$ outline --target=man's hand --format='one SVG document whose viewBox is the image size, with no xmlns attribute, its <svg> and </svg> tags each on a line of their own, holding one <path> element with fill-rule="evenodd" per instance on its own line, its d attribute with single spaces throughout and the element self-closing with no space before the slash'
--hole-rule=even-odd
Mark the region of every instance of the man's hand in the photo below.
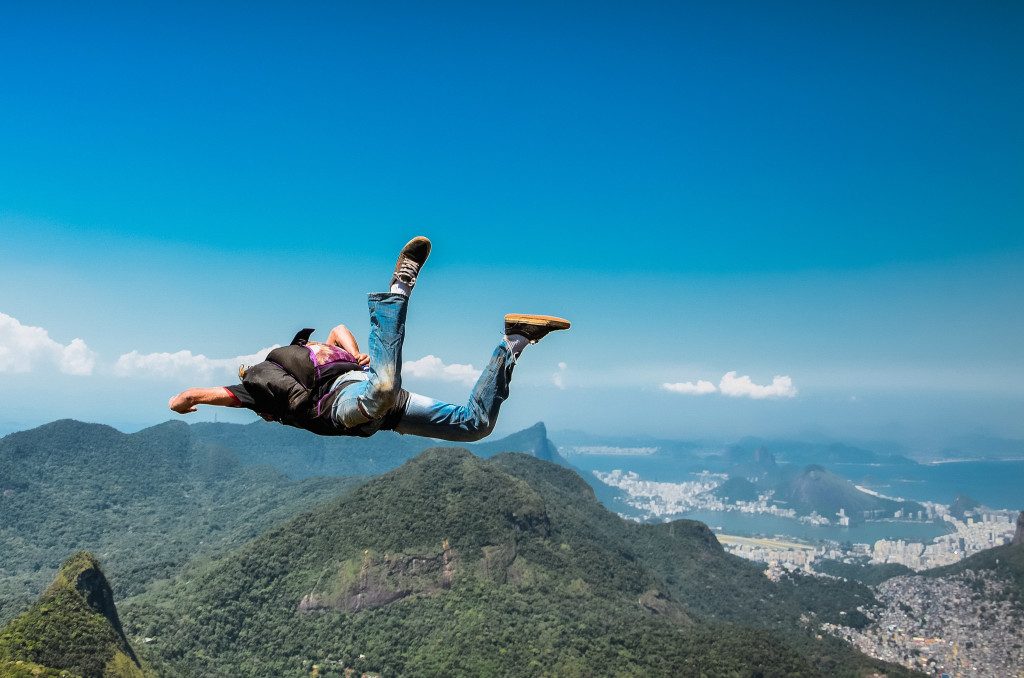
<svg viewBox="0 0 1024 678">
<path fill-rule="evenodd" d="M 173 397 L 169 400 L 169 408 L 174 411 L 180 414 L 185 414 L 198 411 L 191 398 L 187 395 L 190 391 L 185 391 Z"/>
<path fill-rule="evenodd" d="M 370 360 L 369 356 L 360 352 L 357 342 L 351 332 L 343 325 L 337 325 L 331 332 L 326 343 L 329 346 L 337 346 L 343 349 L 355 357 L 358 364 L 365 367 L 369 364 Z"/>
</svg>

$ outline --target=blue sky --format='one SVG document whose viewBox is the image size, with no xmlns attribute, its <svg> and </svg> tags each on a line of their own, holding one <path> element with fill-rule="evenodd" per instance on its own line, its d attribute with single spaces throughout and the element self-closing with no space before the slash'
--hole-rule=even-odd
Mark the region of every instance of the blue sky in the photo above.
<svg viewBox="0 0 1024 678">
<path fill-rule="evenodd" d="M 406 350 L 408 388 L 459 402 L 469 393 L 463 374 L 484 366 L 508 311 L 564 315 L 575 327 L 527 350 L 497 431 L 508 433 L 541 420 L 551 428 L 683 438 L 806 433 L 929 440 L 970 430 L 1024 438 L 1024 320 L 1024 47 L 1021 3 L 873 2 L 393 3 L 41 3 L 4 7 L 0 44 L 0 432 L 70 416 L 133 430 L 169 419 L 166 398 L 187 386 L 229 383 L 235 359 L 287 341 L 297 328 L 348 324 L 363 341 L 368 328 L 363 294 L 385 286 L 398 249 L 411 235 L 428 234 L 436 247 L 413 298 Z M 250 413 L 217 410 L 219 420 L 250 421 Z M 212 408 L 188 420 L 213 419 Z"/>
</svg>

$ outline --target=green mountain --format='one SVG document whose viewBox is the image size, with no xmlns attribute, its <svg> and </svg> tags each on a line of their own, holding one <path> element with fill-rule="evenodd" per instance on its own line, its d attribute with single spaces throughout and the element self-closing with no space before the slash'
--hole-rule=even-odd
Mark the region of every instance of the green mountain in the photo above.
<svg viewBox="0 0 1024 678">
<path fill-rule="evenodd" d="M 0 676 L 74 676 L 78 678 L 147 678 L 155 674 L 140 662 L 124 634 L 113 599 L 113 593 L 96 559 L 89 552 L 79 552 L 64 562 L 52 584 L 32 607 L 0 630 Z"/>
<path fill-rule="evenodd" d="M 413 436 L 405 436 L 389 431 L 381 432 L 369 438 L 349 437 L 324 437 L 291 427 L 256 422 L 246 425 L 223 423 L 199 423 L 191 425 L 197 440 L 223 446 L 233 451 L 245 465 L 269 465 L 297 480 L 317 476 L 360 475 L 378 475 L 394 469 L 425 450 L 437 445 L 437 441 Z M 468 446 L 477 456 L 488 457 L 504 451 L 514 451 L 568 466 L 548 439 L 544 423 L 538 423 L 528 429 L 494 441 L 487 440 Z"/>
<path fill-rule="evenodd" d="M 771 583 L 755 565 L 726 554 L 706 526 L 688 521 L 650 527 L 625 521 L 600 506 L 586 482 L 570 470 L 521 454 L 501 454 L 485 460 L 457 448 L 435 448 L 353 491 L 273 529 L 240 550 L 207 567 L 188 570 L 171 586 L 125 603 L 124 614 L 130 634 L 154 638 L 146 648 L 163 675 L 345 676 L 347 671 L 391 676 L 484 675 L 521 676 L 701 675 L 710 676 L 861 676 L 884 669 L 893 677 L 913 674 L 866 658 L 838 641 L 816 641 L 814 623 L 838 616 L 837 601 L 872 604 L 865 588 L 855 586 L 843 597 L 810 581 Z"/>
<path fill-rule="evenodd" d="M 387 433 L 368 439 L 322 438 L 296 429 L 259 422 L 252 425 L 166 423 L 129 435 L 107 426 L 64 420 L 0 438 L 0 545 L 6 557 L 0 567 L 0 624 L 28 607 L 53 576 L 64 556 L 82 548 L 99 554 L 113 579 L 117 599 L 133 595 L 169 578 L 192 559 L 217 555 L 243 544 L 279 522 L 331 499 L 366 480 L 352 476 L 380 473 L 395 468 L 431 445 L 429 440 Z M 543 458 L 560 461 L 542 423 L 507 438 L 478 444 L 474 448 L 482 457 L 513 449 Z M 309 477 L 315 473 L 335 477 Z M 293 472 L 300 482 L 286 476 Z"/>
<path fill-rule="evenodd" d="M 975 509 L 981 508 L 981 503 L 966 495 L 962 494 L 957 494 L 953 502 L 950 507 L 950 514 L 958 519 L 962 521 L 966 520 L 968 514 L 972 515 Z"/>
<path fill-rule="evenodd" d="M 0 438 L 0 545 L 4 556 L 0 568 L 0 624 L 27 607 L 53 577 L 62 559 L 75 550 L 88 550 L 101 556 L 116 585 L 117 599 L 140 592 L 157 581 L 169 578 L 194 557 L 218 554 L 245 543 L 275 524 L 347 491 L 364 480 L 351 478 L 310 479 L 299 483 L 268 467 L 247 467 L 227 448 L 197 440 L 188 426 L 180 422 L 165 424 L 127 435 L 107 426 L 64 420 Z"/>
<path fill-rule="evenodd" d="M 265 465 L 279 470 L 295 480 L 319 476 L 360 475 L 377 475 L 393 469 L 432 445 L 430 441 L 411 436 L 403 436 L 389 431 L 381 432 L 369 438 L 317 436 L 305 430 L 260 421 L 245 425 L 222 423 L 195 423 L 191 428 L 197 440 L 222 446 L 231 450 L 245 466 Z"/>
<path fill-rule="evenodd" d="M 775 502 L 783 506 L 794 508 L 800 516 L 814 512 L 830 518 L 843 510 L 852 520 L 856 521 L 871 517 L 891 517 L 896 510 L 913 511 L 923 510 L 923 506 L 914 502 L 900 502 L 876 496 L 859 490 L 852 482 L 818 465 L 810 465 L 803 469 L 793 478 L 776 489 Z"/>
</svg>

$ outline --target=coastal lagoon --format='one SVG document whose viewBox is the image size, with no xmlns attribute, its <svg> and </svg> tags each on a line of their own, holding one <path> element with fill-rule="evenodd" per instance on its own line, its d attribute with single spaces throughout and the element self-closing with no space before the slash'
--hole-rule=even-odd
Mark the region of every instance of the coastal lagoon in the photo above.
<svg viewBox="0 0 1024 678">
<path fill-rule="evenodd" d="M 944 524 L 917 522 L 871 521 L 848 527 L 832 525 L 812 525 L 798 520 L 763 514 L 754 514 L 737 511 L 708 511 L 702 510 L 675 517 L 699 521 L 706 524 L 717 532 L 738 536 L 759 535 L 786 535 L 814 542 L 826 540 L 840 542 L 866 543 L 871 544 L 881 539 L 915 541 L 929 541 L 952 531 Z"/>
</svg>

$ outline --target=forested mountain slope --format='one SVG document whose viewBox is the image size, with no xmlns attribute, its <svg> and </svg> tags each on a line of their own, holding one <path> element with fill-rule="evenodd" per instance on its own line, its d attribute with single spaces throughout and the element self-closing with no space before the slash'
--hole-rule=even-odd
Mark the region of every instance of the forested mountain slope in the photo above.
<svg viewBox="0 0 1024 678">
<path fill-rule="evenodd" d="M 268 467 L 245 467 L 233 452 L 221 446 L 197 441 L 186 423 L 171 422 L 128 435 L 107 426 L 64 420 L 0 438 L 0 541 L 4 556 L 0 566 L 0 624 L 27 607 L 53 578 L 61 562 L 76 550 L 89 550 L 103 560 L 119 598 L 139 592 L 154 581 L 170 577 L 195 556 L 216 554 L 244 543 L 280 521 L 334 497 L 364 481 L 351 478 L 310 479 L 299 483 Z"/>
<path fill-rule="evenodd" d="M 813 648 L 796 650 L 777 632 L 715 621 L 695 602 L 678 595 L 644 559 L 637 543 L 674 544 L 685 561 L 704 551 L 705 569 L 736 560 L 724 553 L 705 527 L 664 534 L 622 520 L 599 505 L 588 485 L 572 471 L 524 455 L 504 454 L 484 460 L 458 448 L 436 448 L 347 494 L 274 529 L 203 571 L 191 571 L 159 595 L 140 596 L 124 606 L 130 632 L 155 638 L 148 647 L 163 675 L 304 676 L 345 676 L 346 670 L 404 676 L 469 675 L 647 675 L 768 676 L 867 675 L 883 665 L 843 648 L 838 656 L 848 662 L 842 672 L 824 673 L 814 667 Z M 787 598 L 787 590 L 774 586 L 752 567 L 742 573 L 765 581 L 756 594 Z M 738 605 L 751 605 L 742 594 L 753 589 L 724 576 L 713 589 L 736 588 Z M 773 616 L 788 619 L 791 612 L 775 612 Z M 911 675 L 893 668 L 889 676 Z"/>
</svg>

